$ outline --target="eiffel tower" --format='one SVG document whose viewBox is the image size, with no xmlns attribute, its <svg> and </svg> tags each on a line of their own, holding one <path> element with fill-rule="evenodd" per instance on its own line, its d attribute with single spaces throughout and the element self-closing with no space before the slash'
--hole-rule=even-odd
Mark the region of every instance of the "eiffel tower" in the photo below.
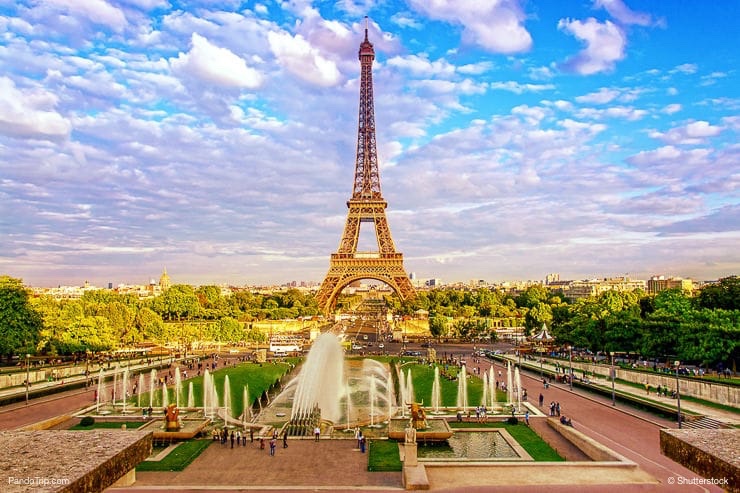
<svg viewBox="0 0 740 493">
<path fill-rule="evenodd" d="M 366 24 L 364 41 L 360 44 L 359 57 L 361 68 L 358 135 L 354 182 L 352 196 L 347 203 L 349 211 L 337 252 L 331 255 L 329 270 L 317 294 L 318 307 L 328 314 L 334 307 L 338 296 L 344 287 L 358 279 L 375 279 L 386 283 L 404 300 L 415 296 L 415 291 L 403 266 L 403 254 L 396 250 L 387 221 L 385 210 L 388 203 L 382 198 L 376 144 L 372 75 L 372 66 L 375 56 L 373 45 L 368 41 L 368 30 Z M 377 252 L 358 252 L 357 249 L 361 223 L 373 222 L 378 248 Z"/>
</svg>

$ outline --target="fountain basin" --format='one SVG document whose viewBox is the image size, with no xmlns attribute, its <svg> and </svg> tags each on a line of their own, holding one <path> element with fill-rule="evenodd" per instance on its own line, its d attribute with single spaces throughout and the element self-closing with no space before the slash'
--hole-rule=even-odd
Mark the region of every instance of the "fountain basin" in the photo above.
<svg viewBox="0 0 740 493">
<path fill-rule="evenodd" d="M 453 432 L 446 420 L 441 419 L 427 418 L 427 428 L 417 430 L 416 435 L 417 442 L 440 442 L 445 441 L 453 435 Z M 409 425 L 409 419 L 403 418 L 395 418 L 390 421 L 388 428 L 388 438 L 401 441 L 405 440 L 406 433 L 406 429 Z"/>
<path fill-rule="evenodd" d="M 139 430 L 153 432 L 153 438 L 155 441 L 160 440 L 165 440 L 176 441 L 192 439 L 199 434 L 210 424 L 211 420 L 207 418 L 202 419 L 188 419 L 180 420 L 180 428 L 176 431 L 171 431 L 164 429 L 162 420 L 153 420 L 139 428 Z"/>
</svg>

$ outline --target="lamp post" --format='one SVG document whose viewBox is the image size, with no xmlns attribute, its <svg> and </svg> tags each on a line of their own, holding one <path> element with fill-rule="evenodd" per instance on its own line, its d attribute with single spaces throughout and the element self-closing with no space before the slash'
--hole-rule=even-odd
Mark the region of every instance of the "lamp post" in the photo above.
<svg viewBox="0 0 740 493">
<path fill-rule="evenodd" d="M 28 405 L 29 403 L 29 397 L 30 375 L 30 354 L 26 353 L 26 364 L 27 374 L 26 383 L 25 404 Z"/>
<path fill-rule="evenodd" d="M 572 392 L 573 386 L 573 381 L 572 383 L 573 377 L 572 379 L 573 374 L 572 369 L 572 346 L 570 345 L 568 346 L 569 352 L 569 376 L 568 374 L 569 386 L 569 387 Z"/>
<path fill-rule="evenodd" d="M 540 352 L 539 350 L 540 358 L 541 374 L 540 376 L 542 380 L 544 378 L 543 365 L 543 359 L 544 361 L 543 353 L 544 353 L 542 345 L 540 345 Z"/>
<path fill-rule="evenodd" d="M 611 369 L 610 369 L 612 384 L 612 406 L 615 406 L 615 376 L 614 357 L 614 353 L 613 351 L 609 353 L 611 357 Z"/>
<path fill-rule="evenodd" d="M 679 377 L 679 373 L 680 361 L 676 360 L 675 362 L 676 370 L 676 383 L 677 389 L 676 387 L 677 405 L 677 414 L 678 428 L 681 429 L 682 427 L 682 422 L 680 402 L 680 394 Z"/>
</svg>

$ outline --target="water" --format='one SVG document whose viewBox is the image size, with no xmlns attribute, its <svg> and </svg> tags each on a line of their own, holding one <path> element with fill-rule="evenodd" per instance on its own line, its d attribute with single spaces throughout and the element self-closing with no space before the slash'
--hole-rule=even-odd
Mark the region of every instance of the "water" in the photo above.
<svg viewBox="0 0 740 493">
<path fill-rule="evenodd" d="M 149 408 L 153 408 L 154 404 L 154 400 L 153 402 L 157 381 L 157 371 L 153 368 L 150 373 L 149 399 Z"/>
<path fill-rule="evenodd" d="M 407 392 L 405 403 L 411 403 L 416 402 L 415 390 L 414 388 L 411 370 L 411 367 L 407 371 L 406 393 Z"/>
<path fill-rule="evenodd" d="M 187 407 L 190 408 L 194 408 L 195 406 L 194 402 L 193 387 L 193 383 L 192 381 L 188 383 L 188 388 Z"/>
<path fill-rule="evenodd" d="M 341 346 L 337 337 L 333 334 L 325 333 L 318 336 L 311 348 L 301 371 L 299 375 L 292 408 L 291 419 L 297 419 L 311 414 L 312 410 L 318 407 L 321 411 L 321 417 L 336 422 L 341 416 L 340 401 L 344 388 L 344 360 Z"/>
<path fill-rule="evenodd" d="M 488 373 L 484 372 L 483 375 L 483 390 L 482 394 L 481 403 L 479 403 L 483 406 L 488 406 L 489 399 L 488 398 L 489 385 L 488 384 Z"/>
<path fill-rule="evenodd" d="M 457 408 L 464 410 L 468 408 L 467 372 L 466 370 L 466 366 L 462 365 L 458 374 L 458 384 L 457 403 Z"/>
<path fill-rule="evenodd" d="M 243 386 L 243 392 L 242 401 L 243 405 L 242 414 L 242 421 L 245 425 L 247 421 L 251 419 L 249 402 L 249 398 L 248 385 Z"/>
<path fill-rule="evenodd" d="M 169 399 L 167 387 L 166 383 L 162 382 L 162 406 L 163 408 L 167 408 L 169 404 Z"/>
<path fill-rule="evenodd" d="M 497 399 L 496 398 L 496 382 L 494 368 L 492 364 L 489 368 L 489 383 L 490 389 L 489 387 L 490 399 L 490 406 L 493 407 L 496 403 Z"/>
<path fill-rule="evenodd" d="M 144 376 L 143 372 L 139 374 L 137 389 L 137 406 L 141 408 L 141 396 L 143 392 L 144 380 Z"/>
<path fill-rule="evenodd" d="M 182 386 L 180 369 L 178 366 L 175 370 L 175 402 L 177 407 L 180 408 L 180 398 L 182 391 Z"/>
<path fill-rule="evenodd" d="M 125 414 L 126 413 L 127 403 L 129 395 L 128 394 L 129 369 L 130 368 L 126 367 L 123 372 L 122 385 L 121 395 L 123 408 L 122 412 Z"/>
<path fill-rule="evenodd" d="M 520 457 L 498 431 L 482 432 L 462 432 L 458 430 L 445 443 L 435 444 L 418 444 L 418 458 L 423 459 L 455 459 L 476 460 L 516 458 Z"/>
<path fill-rule="evenodd" d="M 118 379 L 118 371 L 117 367 L 115 371 L 114 369 L 114 375 L 112 391 L 112 405 L 114 409 L 116 404 L 116 403 Z"/>
<path fill-rule="evenodd" d="M 224 419 L 225 423 L 229 423 L 229 419 L 232 414 L 231 405 L 231 395 L 229 377 L 227 374 L 224 379 L 223 401 L 224 405 L 223 407 L 224 411 Z"/>
<path fill-rule="evenodd" d="M 439 413 L 441 406 L 441 392 L 439 376 L 439 367 L 435 365 L 434 374 L 434 378 L 432 387 L 431 402 L 432 408 L 434 413 Z"/>
<path fill-rule="evenodd" d="M 522 395 L 523 393 L 521 387 L 521 377 L 519 367 L 516 367 L 515 372 L 516 391 L 517 399 L 517 404 L 518 404 L 517 408 L 520 413 L 521 411 L 521 407 Z"/>
<path fill-rule="evenodd" d="M 513 392 L 513 386 L 512 377 L 511 362 L 507 362 L 507 402 L 513 406 L 514 401 Z"/>
<path fill-rule="evenodd" d="M 103 396 L 104 387 L 103 389 L 104 373 L 102 367 L 99 371 L 98 380 L 97 394 L 96 403 L 96 413 L 100 413 L 99 412 L 100 403 Z"/>
</svg>

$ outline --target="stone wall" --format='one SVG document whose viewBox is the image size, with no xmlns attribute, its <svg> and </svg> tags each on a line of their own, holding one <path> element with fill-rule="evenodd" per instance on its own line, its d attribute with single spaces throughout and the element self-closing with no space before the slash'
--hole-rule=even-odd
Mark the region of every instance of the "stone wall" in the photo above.
<svg viewBox="0 0 740 493">
<path fill-rule="evenodd" d="M 740 406 L 740 388 L 730 385 L 696 379 L 691 379 L 679 377 L 681 395 L 686 395 L 722 404 L 733 406 Z M 615 375 L 616 379 L 634 383 L 641 385 L 649 384 L 654 392 L 658 385 L 672 389 L 676 389 L 676 374 L 632 371 L 615 366 Z M 575 375 L 579 377 L 582 371 L 593 372 L 601 377 L 600 383 L 610 386 L 610 366 L 576 362 L 572 362 Z M 565 362 L 566 370 L 569 363 Z"/>
<path fill-rule="evenodd" d="M 0 446 L 3 451 L 3 459 L 0 463 L 0 477 L 7 482 L 3 491 L 22 492 L 43 492 L 86 493 L 103 491 L 125 475 L 131 480 L 131 472 L 139 463 L 150 455 L 152 450 L 152 436 L 150 432 L 100 430 L 80 431 L 58 430 L 38 431 L 0 431 Z"/>
<path fill-rule="evenodd" d="M 736 493 L 740 493 L 740 456 L 738 452 L 740 448 L 740 429 L 692 430 L 662 429 L 660 433 L 660 445 L 661 453 L 701 476 L 701 478 L 686 478 L 698 480 L 707 479 L 706 484 L 714 484 L 725 490 Z M 703 484 L 699 482 L 694 484 Z"/>
</svg>

